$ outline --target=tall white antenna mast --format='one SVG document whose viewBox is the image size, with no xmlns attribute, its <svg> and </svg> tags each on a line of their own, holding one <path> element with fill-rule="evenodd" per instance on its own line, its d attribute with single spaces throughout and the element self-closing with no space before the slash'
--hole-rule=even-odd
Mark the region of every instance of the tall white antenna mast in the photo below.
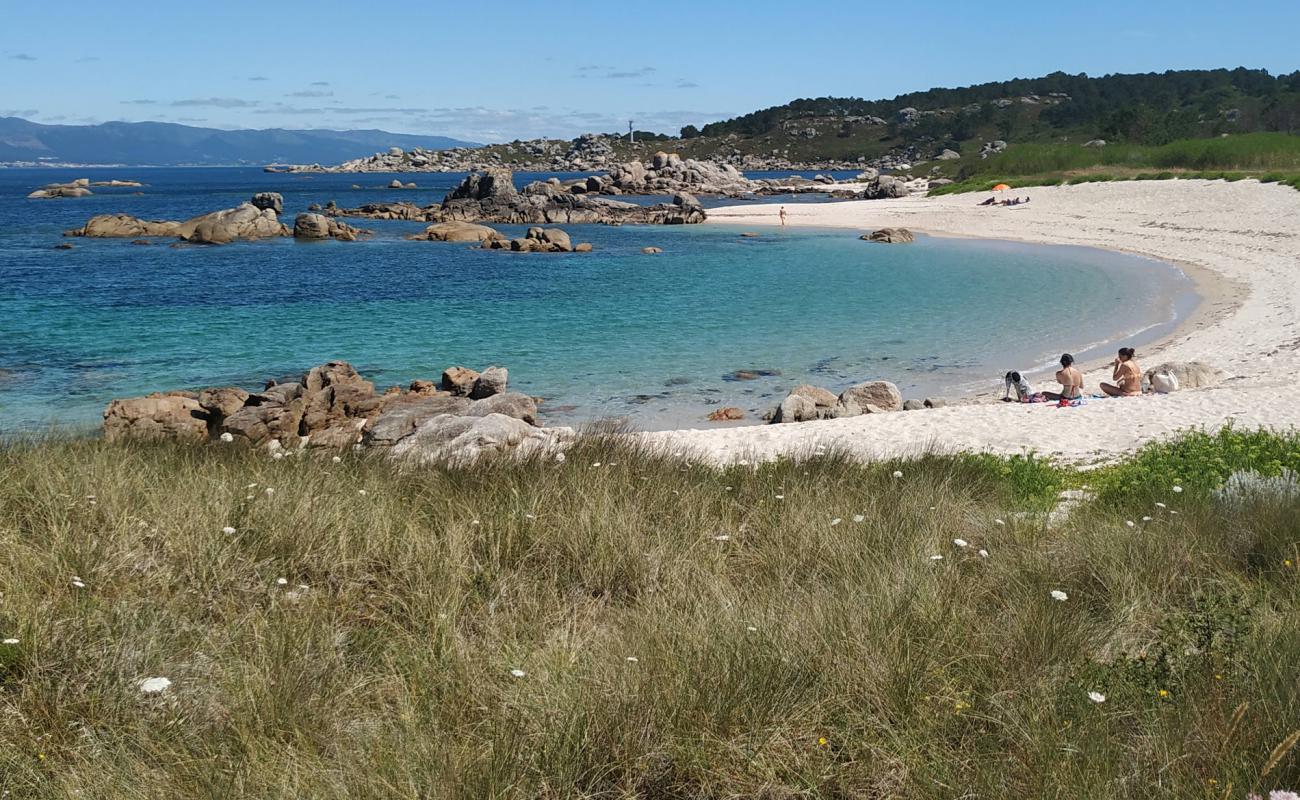
<svg viewBox="0 0 1300 800">
<path fill-rule="evenodd" d="M 629 132 L 629 142 L 633 144 L 635 143 L 635 139 L 633 125 L 633 120 L 629 120 L 628 124 Z"/>
</svg>

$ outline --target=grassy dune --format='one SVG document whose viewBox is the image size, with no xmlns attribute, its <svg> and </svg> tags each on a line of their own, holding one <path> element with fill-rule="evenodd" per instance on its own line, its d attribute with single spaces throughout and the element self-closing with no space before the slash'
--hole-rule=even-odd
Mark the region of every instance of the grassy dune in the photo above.
<svg viewBox="0 0 1300 800">
<path fill-rule="evenodd" d="M 558 460 L 404 472 L 377 458 L 297 455 L 279 460 L 221 445 L 188 448 L 71 441 L 0 446 L 0 637 L 18 641 L 0 645 L 0 788 L 13 797 L 292 797 L 1239 798 L 1252 791 L 1300 786 L 1300 749 L 1286 746 L 1300 726 L 1300 498 L 1274 494 L 1216 501 L 1211 488 L 1242 465 L 1274 473 L 1300 461 L 1298 439 L 1230 433 L 1148 450 L 1135 462 L 1084 476 L 1035 460 L 964 456 L 860 466 L 833 454 L 717 471 L 591 439 Z M 1050 527 L 1041 514 L 1061 488 L 1090 482 L 1103 498 Z M 172 683 L 156 695 L 141 692 L 139 681 L 163 676 Z"/>
<path fill-rule="evenodd" d="M 987 159 L 969 158 L 943 166 L 959 181 L 935 190 L 932 194 L 988 190 L 998 183 L 1006 182 L 1018 187 L 1118 180 L 1192 178 L 1239 180 L 1245 177 L 1286 184 L 1300 190 L 1300 136 L 1277 133 L 1255 133 L 1223 138 L 1178 140 L 1162 146 L 1115 144 L 1091 148 L 1076 144 L 1014 144 L 1001 154 Z"/>
</svg>

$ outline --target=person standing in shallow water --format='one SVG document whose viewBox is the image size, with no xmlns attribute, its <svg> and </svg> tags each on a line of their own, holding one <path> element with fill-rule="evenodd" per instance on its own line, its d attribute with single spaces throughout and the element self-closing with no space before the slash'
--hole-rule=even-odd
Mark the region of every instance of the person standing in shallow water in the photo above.
<svg viewBox="0 0 1300 800">
<path fill-rule="evenodd" d="M 779 208 L 779 212 L 780 226 L 785 227 L 787 223 L 787 213 L 783 205 Z"/>
<path fill-rule="evenodd" d="M 1099 386 L 1105 394 L 1112 397 L 1118 397 L 1137 396 L 1141 394 L 1141 371 L 1134 359 L 1135 353 L 1134 348 L 1119 348 L 1117 357 L 1113 363 L 1113 376 L 1114 384 L 1102 382 Z"/>
</svg>

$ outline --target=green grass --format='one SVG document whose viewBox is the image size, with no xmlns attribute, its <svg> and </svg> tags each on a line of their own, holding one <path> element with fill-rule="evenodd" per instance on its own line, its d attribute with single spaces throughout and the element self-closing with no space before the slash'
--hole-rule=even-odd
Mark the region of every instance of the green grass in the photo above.
<svg viewBox="0 0 1300 800">
<path fill-rule="evenodd" d="M 1232 181 L 1250 178 L 1300 188 L 1300 136 L 1276 133 L 1254 133 L 1224 138 L 1179 140 L 1163 146 L 1112 144 L 1099 148 L 1086 148 L 1079 144 L 1014 144 L 1001 154 L 984 160 L 969 158 L 943 165 L 944 170 L 956 174 L 958 181 L 930 192 L 935 195 L 989 190 L 996 184 L 1006 182 L 1017 188 L 1118 180 L 1163 180 L 1177 178 L 1222 179 Z"/>
<path fill-rule="evenodd" d="M 934 457 L 864 466 L 834 455 L 714 470 L 590 438 L 559 461 L 486 462 L 467 470 L 402 470 L 374 456 L 271 458 L 220 444 L 190 447 L 72 441 L 0 445 L 0 635 L 20 642 L 0 647 L 0 788 L 12 797 L 937 798 L 1219 798 L 1300 785 L 1300 748 L 1269 754 L 1300 726 L 1300 573 L 1300 502 L 1217 507 L 1209 490 L 1228 468 L 1290 463 L 1296 438 L 1233 433 L 1144 450 L 1133 462 L 1082 475 L 1034 458 Z M 1050 529 L 1041 514 L 1061 487 L 1095 480 L 1103 497 Z M 173 680 L 163 695 L 141 695 L 136 682 L 155 675 Z M 1140 509 L 1153 518 L 1127 527 Z"/>
</svg>

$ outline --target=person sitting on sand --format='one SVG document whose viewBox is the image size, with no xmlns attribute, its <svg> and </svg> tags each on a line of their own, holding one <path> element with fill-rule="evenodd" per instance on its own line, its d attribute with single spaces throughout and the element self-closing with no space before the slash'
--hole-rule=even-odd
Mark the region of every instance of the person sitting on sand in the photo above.
<svg viewBox="0 0 1300 800">
<path fill-rule="evenodd" d="M 1141 371 L 1134 359 L 1135 352 L 1132 347 L 1119 349 L 1117 358 L 1113 362 L 1113 376 L 1114 384 L 1104 382 L 1099 385 L 1105 394 L 1112 397 L 1120 397 L 1137 396 L 1141 394 Z"/>
<path fill-rule="evenodd" d="M 1061 392 L 1044 392 L 1044 396 L 1053 401 L 1070 400 L 1075 400 L 1082 397 L 1083 378 L 1077 367 L 1073 366 L 1074 360 L 1072 354 L 1066 353 L 1061 356 L 1060 361 L 1061 369 L 1056 372 L 1055 377 L 1062 387 Z"/>
</svg>

